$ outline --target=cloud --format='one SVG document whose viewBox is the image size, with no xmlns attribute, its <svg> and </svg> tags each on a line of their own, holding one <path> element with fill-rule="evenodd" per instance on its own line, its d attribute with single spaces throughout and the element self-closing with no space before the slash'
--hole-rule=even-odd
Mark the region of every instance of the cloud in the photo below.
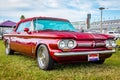
<svg viewBox="0 0 120 80">
<path fill-rule="evenodd" d="M 46 16 L 57 17 L 69 19 L 69 20 L 74 21 L 86 20 L 86 17 L 87 13 L 91 13 L 93 15 L 98 16 L 96 15 L 100 14 L 98 8 L 101 6 L 107 8 L 109 8 L 109 10 L 113 9 L 116 10 L 120 10 L 120 4 L 118 4 L 120 0 L 33 0 L 35 1 L 31 0 L 1 0 L 0 5 L 0 18 L 2 15 L 2 19 L 4 16 L 4 18 L 13 17 L 13 19 L 18 18 L 15 20 L 19 20 L 19 18 L 21 15 L 25 15 L 26 17 L 41 16 Z"/>
<path fill-rule="evenodd" d="M 105 7 L 107 9 L 108 8 L 110 10 L 120 10 L 120 3 L 119 5 L 120 0 L 97 0 L 98 4 L 101 6 Z"/>
<path fill-rule="evenodd" d="M 22 8 L 29 7 L 29 4 L 27 3 L 25 3 L 21 0 L 4 0 L 6 1 L 2 0 L 0 3 L 0 10 L 3 11 L 7 11 L 5 10 L 11 11 L 9 10 L 14 10 L 14 8 Z"/>
<path fill-rule="evenodd" d="M 1 16 L 7 15 L 5 16 L 9 17 L 9 14 L 11 17 L 15 17 L 19 18 L 22 14 L 26 16 L 24 17 L 28 17 L 39 16 L 44 16 L 55 17 L 64 18 L 68 19 L 72 21 L 85 20 L 85 18 L 83 17 L 85 17 L 87 13 L 86 12 L 78 13 L 77 11 L 62 9 L 58 10 L 48 10 L 43 12 L 37 11 L 25 11 L 27 12 L 23 11 L 11 12 L 10 11 L 8 16 L 7 12 L 5 15 L 4 12 Z"/>
</svg>

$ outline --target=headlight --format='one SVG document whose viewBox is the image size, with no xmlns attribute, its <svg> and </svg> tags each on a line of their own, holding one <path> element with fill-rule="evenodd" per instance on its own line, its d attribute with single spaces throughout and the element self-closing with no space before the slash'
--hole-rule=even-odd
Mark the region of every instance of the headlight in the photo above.
<svg viewBox="0 0 120 80">
<path fill-rule="evenodd" d="M 70 48 L 74 48 L 74 44 L 75 44 L 73 40 L 69 40 L 71 41 L 68 41 L 68 47 Z"/>
<path fill-rule="evenodd" d="M 115 40 L 110 40 L 110 42 L 112 46 L 112 47 L 116 47 L 116 43 Z"/>
<path fill-rule="evenodd" d="M 110 39 L 111 40 L 106 40 L 106 47 L 116 47 L 116 44 L 114 40 Z"/>
<path fill-rule="evenodd" d="M 71 39 L 70 40 L 64 39 L 66 40 L 60 40 L 58 44 L 58 47 L 61 49 L 71 49 L 75 48 L 77 44 L 75 43 L 77 42 Z"/>
<path fill-rule="evenodd" d="M 65 41 L 61 41 L 59 44 L 60 49 L 61 48 L 64 48 L 66 45 Z"/>
<path fill-rule="evenodd" d="M 105 41 L 106 47 L 109 47 L 110 45 L 110 41 L 108 40 Z"/>
</svg>

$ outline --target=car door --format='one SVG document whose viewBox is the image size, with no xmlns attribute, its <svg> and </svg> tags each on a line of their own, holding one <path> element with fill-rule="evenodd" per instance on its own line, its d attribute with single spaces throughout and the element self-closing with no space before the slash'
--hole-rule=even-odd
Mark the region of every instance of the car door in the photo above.
<svg viewBox="0 0 120 80">
<path fill-rule="evenodd" d="M 25 27 L 26 28 L 30 29 L 30 25 L 31 21 L 26 21 L 28 22 L 23 22 L 19 24 L 18 28 L 16 30 L 16 34 L 13 38 L 12 36 L 13 40 L 12 38 L 13 41 L 11 45 L 14 49 L 13 50 L 24 53 L 28 55 L 31 55 L 32 51 L 32 44 L 31 40 L 32 42 L 30 35 L 32 35 L 26 32 L 24 32 Z"/>
</svg>

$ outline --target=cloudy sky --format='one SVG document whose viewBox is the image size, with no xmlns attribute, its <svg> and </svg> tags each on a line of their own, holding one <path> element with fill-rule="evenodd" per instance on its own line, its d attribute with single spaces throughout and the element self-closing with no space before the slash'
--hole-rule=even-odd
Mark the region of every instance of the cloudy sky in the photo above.
<svg viewBox="0 0 120 80">
<path fill-rule="evenodd" d="M 112 19 L 120 19 L 120 0 L 1 0 L 0 3 L 0 22 L 7 20 L 11 20 L 17 22 L 18 22 L 21 15 L 24 15 L 25 17 L 42 16 L 46 16 L 55 17 L 64 18 L 68 19 L 73 22 L 76 21 L 85 21 L 86 19 L 86 15 L 89 13 L 91 13 L 91 17 L 92 21 L 95 21 L 100 20 L 100 10 L 97 8 L 102 7 L 106 8 L 103 12 L 103 20 Z"/>
</svg>

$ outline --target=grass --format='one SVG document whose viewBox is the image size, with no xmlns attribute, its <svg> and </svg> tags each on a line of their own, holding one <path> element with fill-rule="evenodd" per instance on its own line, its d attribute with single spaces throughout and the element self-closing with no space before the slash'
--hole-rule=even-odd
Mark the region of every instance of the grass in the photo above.
<svg viewBox="0 0 120 80">
<path fill-rule="evenodd" d="M 116 44 L 120 46 L 120 39 L 119 37 L 116 41 Z"/>
<path fill-rule="evenodd" d="M 36 59 L 33 59 L 33 58 L 18 54 L 12 55 L 9 56 L 5 55 L 5 49 L 2 41 L 0 41 L 0 80 L 119 80 L 120 78 L 120 51 L 118 51 L 105 61 L 105 63 L 101 65 L 92 64 L 88 63 L 74 64 L 60 65 L 56 65 L 55 69 L 50 71 L 44 71 L 38 68 Z"/>
</svg>

